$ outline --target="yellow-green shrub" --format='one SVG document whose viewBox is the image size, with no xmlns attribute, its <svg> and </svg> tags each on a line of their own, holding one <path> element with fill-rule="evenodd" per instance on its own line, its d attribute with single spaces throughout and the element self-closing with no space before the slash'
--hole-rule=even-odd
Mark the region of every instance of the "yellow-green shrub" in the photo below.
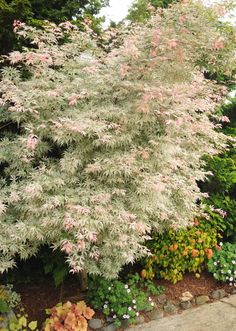
<svg viewBox="0 0 236 331">
<path fill-rule="evenodd" d="M 176 231 L 171 229 L 161 234 L 154 233 L 152 237 L 153 239 L 147 244 L 153 255 L 145 260 L 145 268 L 143 269 L 141 274 L 143 278 L 147 278 L 151 279 L 155 277 L 160 277 L 175 283 L 183 278 L 183 275 L 186 271 L 193 272 L 198 276 L 203 269 L 207 262 L 213 255 L 213 249 L 217 244 L 217 239 L 218 235 L 217 230 L 206 224 L 206 221 L 195 221 L 195 225 L 191 227 L 179 229 Z"/>
</svg>

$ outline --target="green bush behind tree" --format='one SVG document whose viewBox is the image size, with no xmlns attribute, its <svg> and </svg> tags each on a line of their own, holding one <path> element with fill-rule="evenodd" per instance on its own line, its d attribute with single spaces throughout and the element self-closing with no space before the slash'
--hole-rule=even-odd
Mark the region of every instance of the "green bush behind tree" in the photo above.
<svg viewBox="0 0 236 331">
<path fill-rule="evenodd" d="M 221 209 L 226 212 L 225 216 L 224 218 L 214 213 L 211 214 L 212 220 L 219 224 L 225 240 L 236 242 L 236 221 L 235 217 L 236 213 L 236 201 L 235 197 L 236 193 L 236 149 L 233 143 L 226 152 L 208 159 L 207 169 L 212 172 L 213 175 L 209 177 L 209 181 L 204 184 L 203 189 L 208 192 L 210 196 L 207 202 L 210 205 L 214 205 L 216 208 Z M 224 133 L 236 137 L 236 98 L 232 98 L 230 102 L 223 105 L 221 109 L 222 115 L 228 117 L 230 121 L 223 128 Z"/>
<path fill-rule="evenodd" d="M 135 0 L 130 8 L 127 18 L 133 22 L 136 22 L 143 23 L 149 19 L 150 18 L 153 11 L 158 8 L 164 8 L 168 7 L 169 4 L 173 2 L 173 0 L 150 0 L 152 1 L 146 0 Z"/>
</svg>

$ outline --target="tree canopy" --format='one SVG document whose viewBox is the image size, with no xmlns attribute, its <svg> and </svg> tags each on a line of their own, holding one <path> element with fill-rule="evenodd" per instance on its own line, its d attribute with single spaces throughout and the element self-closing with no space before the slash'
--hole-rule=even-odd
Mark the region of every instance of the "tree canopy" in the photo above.
<svg viewBox="0 0 236 331">
<path fill-rule="evenodd" d="M 86 17 L 90 19 L 95 30 L 101 20 L 93 15 L 97 15 L 102 7 L 108 4 L 108 0 L 30 0 L 0 0 L 0 53 L 4 54 L 12 50 L 16 43 L 16 39 L 13 30 L 13 24 L 15 20 L 23 21 L 30 25 L 36 26 L 40 26 L 43 24 L 42 20 L 47 20 L 58 24 L 65 21 L 75 21 L 77 25 Z"/>
<path fill-rule="evenodd" d="M 121 47 L 104 54 L 97 45 L 94 33 L 88 27 L 82 32 L 68 22 L 57 26 L 48 22 L 44 29 L 37 29 L 18 22 L 14 29 L 19 35 L 32 40 L 33 47 L 13 52 L 7 57 L 10 66 L 3 69 L 0 85 L 1 136 L 0 145 L 0 185 L 0 272 L 13 266 L 16 256 L 25 259 L 36 253 L 41 245 L 47 244 L 60 249 L 67 254 L 71 270 L 75 273 L 85 269 L 94 274 L 101 274 L 107 277 L 115 276 L 124 264 L 131 262 L 147 253 L 144 243 L 150 236 L 153 230 L 160 232 L 170 227 L 175 229 L 191 224 L 194 218 L 204 211 L 201 201 L 206 195 L 200 192 L 197 181 L 204 181 L 208 175 L 203 158 L 205 154 L 213 155 L 223 150 L 230 138 L 217 130 L 225 119 L 215 114 L 215 108 L 226 92 L 226 87 L 204 78 L 205 63 L 210 63 L 213 68 L 234 78 L 235 60 L 235 29 L 219 29 L 218 13 L 196 1 L 186 3 L 178 3 L 153 16 L 147 25 L 134 25 Z M 68 39 L 67 45 L 60 42 L 65 34 Z"/>
<path fill-rule="evenodd" d="M 173 2 L 175 0 L 135 0 L 132 5 L 129 11 L 127 18 L 133 22 L 144 22 L 148 20 L 153 12 L 158 8 L 166 8 L 169 4 Z"/>
</svg>

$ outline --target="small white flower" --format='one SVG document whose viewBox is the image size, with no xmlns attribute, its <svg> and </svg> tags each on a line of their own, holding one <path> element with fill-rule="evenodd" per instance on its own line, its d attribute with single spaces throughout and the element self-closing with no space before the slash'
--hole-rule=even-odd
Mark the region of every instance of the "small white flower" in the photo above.
<svg viewBox="0 0 236 331">
<path fill-rule="evenodd" d="M 131 303 L 134 303 L 135 305 L 136 301 L 135 299 L 131 301 L 133 302 Z"/>
<path fill-rule="evenodd" d="M 114 309 L 111 309 L 111 312 L 114 312 Z"/>
<path fill-rule="evenodd" d="M 127 293 L 130 293 L 131 290 L 129 289 L 127 289 Z"/>
<path fill-rule="evenodd" d="M 126 315 L 123 315 L 123 319 L 126 319 Z"/>
<path fill-rule="evenodd" d="M 130 319 L 130 316 L 128 315 L 126 315 L 127 319 Z"/>
<path fill-rule="evenodd" d="M 128 285 L 127 284 L 124 286 L 126 290 L 127 288 L 128 290 Z"/>
<path fill-rule="evenodd" d="M 228 270 L 229 275 L 231 272 L 231 270 Z"/>
<path fill-rule="evenodd" d="M 215 267 L 217 264 L 217 262 L 214 262 Z"/>
<path fill-rule="evenodd" d="M 139 316 L 139 312 L 136 312 L 136 316 Z"/>
<path fill-rule="evenodd" d="M 108 305 L 106 304 L 105 303 L 103 307 L 104 309 L 108 308 Z"/>
<path fill-rule="evenodd" d="M 221 242 L 218 244 L 221 246 L 223 246 L 223 243 Z"/>
<path fill-rule="evenodd" d="M 234 260 L 232 260 L 232 264 L 236 264 L 236 261 Z"/>
<path fill-rule="evenodd" d="M 233 277 L 230 277 L 229 280 L 231 283 L 233 281 Z"/>
<path fill-rule="evenodd" d="M 233 285 L 230 281 L 229 285 L 232 286 Z"/>
<path fill-rule="evenodd" d="M 131 311 L 132 309 L 132 307 L 128 307 L 128 311 Z"/>
<path fill-rule="evenodd" d="M 113 315 L 113 319 L 116 319 L 118 317 L 115 315 Z"/>
<path fill-rule="evenodd" d="M 105 304 L 108 304 L 108 301 L 105 301 Z"/>
<path fill-rule="evenodd" d="M 148 299 L 151 303 L 152 299 L 150 296 Z"/>
<path fill-rule="evenodd" d="M 111 291 L 111 287 L 109 287 L 108 290 Z"/>
<path fill-rule="evenodd" d="M 212 275 L 215 277 L 218 275 L 215 273 Z"/>
<path fill-rule="evenodd" d="M 234 272 L 235 276 L 236 274 L 236 269 Z"/>
<path fill-rule="evenodd" d="M 134 304 L 133 309 L 136 309 L 138 307 L 135 305 Z"/>
<path fill-rule="evenodd" d="M 154 306 L 154 302 L 151 302 L 151 306 Z"/>
</svg>

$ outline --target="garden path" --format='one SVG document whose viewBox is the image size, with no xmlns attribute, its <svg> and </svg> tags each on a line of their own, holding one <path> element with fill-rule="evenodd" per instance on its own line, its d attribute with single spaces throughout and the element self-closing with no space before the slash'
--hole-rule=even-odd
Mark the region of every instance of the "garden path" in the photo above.
<svg viewBox="0 0 236 331">
<path fill-rule="evenodd" d="M 157 321 L 152 321 L 148 323 L 133 327 L 127 330 L 132 331 L 199 331 L 236 331 L 236 295 L 233 295 L 228 298 L 225 298 L 219 301 L 210 304 L 206 304 L 197 308 L 187 310 L 180 314 L 167 317 Z"/>
</svg>

